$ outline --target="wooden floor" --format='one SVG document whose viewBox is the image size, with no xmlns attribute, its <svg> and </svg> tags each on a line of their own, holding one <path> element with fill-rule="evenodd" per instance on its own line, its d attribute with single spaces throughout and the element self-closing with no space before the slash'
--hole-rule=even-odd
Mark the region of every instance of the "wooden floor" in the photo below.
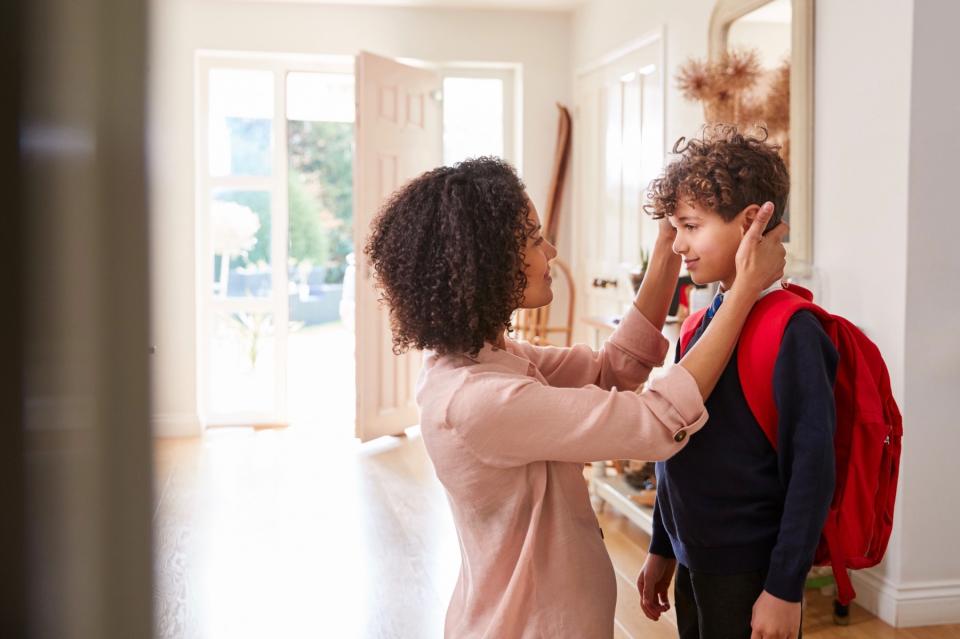
<svg viewBox="0 0 960 639">
<path fill-rule="evenodd" d="M 204 438 L 156 441 L 156 496 L 157 636 L 161 639 L 205 639 L 286 638 L 429 639 L 442 637 L 443 615 L 459 569 L 459 551 L 448 505 L 417 434 L 359 445 L 354 440 L 325 437 L 316 429 L 303 427 L 277 430 L 223 429 L 209 432 Z M 676 638 L 672 616 L 655 624 L 641 615 L 635 582 L 648 540 L 645 534 L 624 518 L 606 511 L 599 516 L 618 577 L 617 638 Z M 940 639 L 960 637 L 960 626 L 894 630 L 855 606 L 851 625 L 842 629 L 831 624 L 828 599 L 811 592 L 804 627 L 806 637 L 865 639 Z"/>
</svg>

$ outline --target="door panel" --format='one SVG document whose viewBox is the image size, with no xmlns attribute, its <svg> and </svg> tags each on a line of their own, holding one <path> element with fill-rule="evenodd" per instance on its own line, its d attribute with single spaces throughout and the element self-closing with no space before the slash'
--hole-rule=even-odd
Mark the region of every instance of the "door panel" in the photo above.
<svg viewBox="0 0 960 639">
<path fill-rule="evenodd" d="M 406 181 L 441 163 L 442 135 L 441 75 L 433 71 L 400 64 L 393 60 L 362 52 L 357 58 L 357 98 L 355 179 L 356 207 L 354 215 L 358 277 L 356 283 L 356 361 L 357 409 L 356 434 L 363 442 L 384 435 L 398 434 L 419 421 L 414 394 L 421 355 L 418 351 L 394 356 L 387 309 L 379 303 L 368 261 L 360 248 L 368 236 L 370 223 L 387 197 Z"/>
</svg>

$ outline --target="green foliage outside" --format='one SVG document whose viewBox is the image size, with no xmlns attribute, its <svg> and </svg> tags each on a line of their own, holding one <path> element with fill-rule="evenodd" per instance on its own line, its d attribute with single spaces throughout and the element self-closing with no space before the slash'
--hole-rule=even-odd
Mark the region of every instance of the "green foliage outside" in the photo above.
<svg viewBox="0 0 960 639">
<path fill-rule="evenodd" d="M 293 265 L 308 262 L 313 265 L 327 267 L 325 279 L 328 283 L 341 283 L 346 265 L 346 256 L 354 250 L 352 235 L 352 171 L 354 127 L 351 123 L 288 121 L 288 148 L 289 160 L 288 175 L 289 257 Z M 269 264 L 271 235 L 270 194 L 265 191 L 222 191 L 215 194 L 215 199 L 234 202 L 250 208 L 259 217 L 260 227 L 256 235 L 256 243 L 246 256 L 232 256 L 231 268 L 239 268 L 254 264 Z M 254 174 L 254 167 L 246 167 Z"/>
<path fill-rule="evenodd" d="M 326 282 L 341 282 L 346 265 L 346 256 L 354 250 L 352 234 L 353 156 L 354 127 L 352 123 L 288 121 L 288 136 L 290 187 L 290 257 L 297 262 L 307 260 L 314 264 L 327 267 Z"/>
</svg>

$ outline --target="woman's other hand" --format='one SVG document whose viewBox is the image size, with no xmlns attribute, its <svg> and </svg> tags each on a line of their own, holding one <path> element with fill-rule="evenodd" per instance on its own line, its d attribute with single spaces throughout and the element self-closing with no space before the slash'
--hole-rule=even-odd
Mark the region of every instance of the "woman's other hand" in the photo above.
<svg viewBox="0 0 960 639">
<path fill-rule="evenodd" d="M 758 295 L 762 291 L 783 277 L 786 263 L 786 251 L 783 245 L 783 238 L 789 231 L 788 223 L 781 222 L 764 236 L 763 232 L 775 210 L 772 203 L 768 202 L 761 207 L 749 228 L 744 233 L 735 258 L 737 275 L 735 281 L 737 287 L 749 289 Z"/>
</svg>

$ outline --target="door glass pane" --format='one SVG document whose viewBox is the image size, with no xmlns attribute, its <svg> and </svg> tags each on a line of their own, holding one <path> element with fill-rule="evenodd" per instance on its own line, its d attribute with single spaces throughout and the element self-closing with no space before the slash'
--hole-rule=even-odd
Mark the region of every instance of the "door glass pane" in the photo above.
<svg viewBox="0 0 960 639">
<path fill-rule="evenodd" d="M 273 73 L 269 71 L 222 69 L 212 69 L 209 76 L 209 171 L 212 176 L 266 176 L 271 174 L 272 124 L 274 102 L 273 87 Z"/>
<path fill-rule="evenodd" d="M 641 208 L 641 197 L 644 186 L 641 182 L 641 155 L 642 151 L 641 128 L 641 80 L 643 76 L 635 72 L 621 78 L 621 86 L 623 110 L 622 119 L 622 184 L 621 188 L 622 200 L 620 243 L 620 251 L 621 259 L 632 267 L 637 266 L 640 260 L 640 223 L 644 216 Z"/>
<path fill-rule="evenodd" d="M 213 294 L 215 298 L 268 297 L 272 294 L 272 281 L 270 191 L 218 190 L 214 191 L 210 208 L 211 214 L 211 233 L 213 253 Z"/>
<path fill-rule="evenodd" d="M 622 84 L 618 82 L 605 86 L 603 96 L 603 133 L 604 137 L 603 188 L 603 238 L 598 256 L 602 256 L 605 261 L 609 276 L 614 275 L 616 266 L 623 260 L 620 252 L 622 196 L 623 146 L 623 99 Z"/>
<path fill-rule="evenodd" d="M 243 413 L 272 413 L 275 408 L 275 386 L 274 382 L 275 346 L 274 319 L 272 313 L 254 312 L 221 312 L 214 312 L 210 343 L 209 389 L 210 393 L 209 413 L 216 415 L 223 415 Z"/>
<path fill-rule="evenodd" d="M 495 78 L 468 78 L 446 77 L 443 83 L 443 146 L 444 164 L 450 165 L 470 157 L 487 156 L 503 157 L 504 142 L 503 81 Z"/>
</svg>

